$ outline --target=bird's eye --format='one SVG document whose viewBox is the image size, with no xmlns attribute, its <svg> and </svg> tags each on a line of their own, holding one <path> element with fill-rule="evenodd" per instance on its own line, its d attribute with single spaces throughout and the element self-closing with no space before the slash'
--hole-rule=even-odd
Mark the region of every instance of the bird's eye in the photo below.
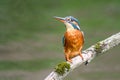
<svg viewBox="0 0 120 80">
<path fill-rule="evenodd" d="M 69 18 L 65 19 L 68 21 L 71 21 L 71 19 Z"/>
</svg>

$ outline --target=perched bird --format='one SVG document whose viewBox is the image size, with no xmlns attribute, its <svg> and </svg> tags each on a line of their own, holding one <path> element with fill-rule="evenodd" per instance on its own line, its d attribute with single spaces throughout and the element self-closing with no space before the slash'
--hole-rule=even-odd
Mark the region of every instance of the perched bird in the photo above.
<svg viewBox="0 0 120 80">
<path fill-rule="evenodd" d="M 71 57 L 72 58 L 78 55 L 82 58 L 82 61 L 84 59 L 81 53 L 83 47 L 84 41 L 84 37 L 83 33 L 80 29 L 79 25 L 79 21 L 75 18 L 71 16 L 68 16 L 64 18 L 60 17 L 55 17 L 56 20 L 60 20 L 59 21 L 64 23 L 66 27 L 66 32 L 64 34 L 63 40 L 64 50 L 66 61 L 68 61 L 72 63 Z"/>
</svg>

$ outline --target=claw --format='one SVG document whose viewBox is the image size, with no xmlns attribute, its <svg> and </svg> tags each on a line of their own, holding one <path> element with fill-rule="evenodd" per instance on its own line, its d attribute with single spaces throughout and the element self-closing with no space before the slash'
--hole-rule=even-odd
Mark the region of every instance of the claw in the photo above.
<svg viewBox="0 0 120 80">
<path fill-rule="evenodd" d="M 84 61 L 84 59 L 82 55 L 83 54 L 79 54 L 83 61 Z"/>
<path fill-rule="evenodd" d="M 71 63 L 72 63 L 72 60 L 66 60 Z"/>
</svg>

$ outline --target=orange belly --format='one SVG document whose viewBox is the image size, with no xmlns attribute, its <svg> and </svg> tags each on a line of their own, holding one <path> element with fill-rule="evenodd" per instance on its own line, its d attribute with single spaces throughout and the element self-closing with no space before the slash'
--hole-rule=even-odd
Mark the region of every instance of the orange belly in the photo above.
<svg viewBox="0 0 120 80">
<path fill-rule="evenodd" d="M 79 54 L 81 50 L 84 43 L 84 38 L 82 32 L 78 30 L 74 29 L 73 30 L 69 30 L 65 32 L 64 37 L 65 38 L 64 45 L 64 53 L 69 55 L 70 59 L 71 58 Z"/>
</svg>

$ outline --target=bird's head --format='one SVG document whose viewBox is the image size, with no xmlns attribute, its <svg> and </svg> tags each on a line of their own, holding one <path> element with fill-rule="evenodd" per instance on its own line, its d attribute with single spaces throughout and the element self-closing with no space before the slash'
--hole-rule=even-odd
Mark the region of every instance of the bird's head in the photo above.
<svg viewBox="0 0 120 80">
<path fill-rule="evenodd" d="M 59 20 L 59 21 L 64 23 L 66 27 L 66 29 L 75 29 L 80 30 L 79 24 L 80 24 L 78 20 L 75 18 L 71 16 L 68 16 L 64 18 L 60 17 L 55 17 L 57 16 L 53 17 L 57 20 Z"/>
</svg>

